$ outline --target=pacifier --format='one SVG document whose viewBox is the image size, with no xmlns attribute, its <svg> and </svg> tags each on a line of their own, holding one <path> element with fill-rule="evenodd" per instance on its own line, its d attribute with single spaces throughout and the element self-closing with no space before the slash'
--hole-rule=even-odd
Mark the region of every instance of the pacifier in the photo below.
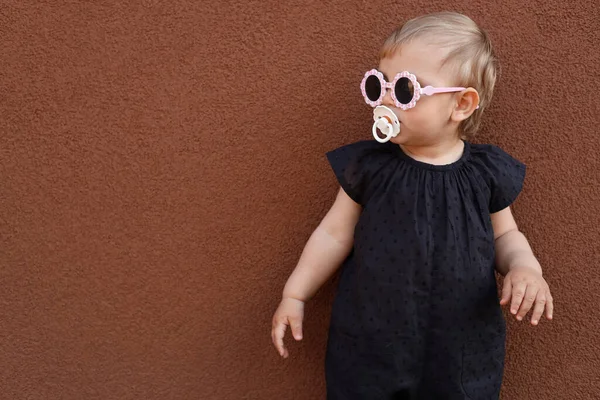
<svg viewBox="0 0 600 400">
<path fill-rule="evenodd" d="M 383 143 L 389 141 L 392 137 L 396 137 L 400 131 L 400 123 L 392 110 L 385 106 L 380 105 L 374 109 L 373 118 L 375 122 L 372 127 L 372 132 L 374 137 L 378 142 Z M 382 139 L 377 132 L 378 129 L 385 137 Z"/>
</svg>

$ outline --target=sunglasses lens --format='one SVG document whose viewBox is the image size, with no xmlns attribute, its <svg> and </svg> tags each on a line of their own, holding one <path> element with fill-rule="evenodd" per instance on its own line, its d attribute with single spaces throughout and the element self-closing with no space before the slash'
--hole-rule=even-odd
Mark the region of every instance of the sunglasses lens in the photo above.
<svg viewBox="0 0 600 400">
<path fill-rule="evenodd" d="M 406 104 L 410 103 L 413 98 L 414 94 L 414 87 L 412 81 L 405 77 L 401 77 L 397 82 L 395 86 L 395 94 L 398 101 L 402 104 Z"/>
<path fill-rule="evenodd" d="M 381 94 L 381 83 L 379 79 L 375 75 L 371 75 L 366 78 L 365 84 L 365 90 L 366 94 L 370 101 L 376 101 L 380 98 Z"/>
</svg>

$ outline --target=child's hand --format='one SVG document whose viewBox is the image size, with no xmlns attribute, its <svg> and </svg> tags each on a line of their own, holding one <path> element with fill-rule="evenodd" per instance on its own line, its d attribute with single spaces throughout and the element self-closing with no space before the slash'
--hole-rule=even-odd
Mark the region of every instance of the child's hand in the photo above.
<svg viewBox="0 0 600 400">
<path fill-rule="evenodd" d="M 273 343 L 281 356 L 287 358 L 289 354 L 283 343 L 283 339 L 287 326 L 291 324 L 291 331 L 296 340 L 302 340 L 302 324 L 304 313 L 305 302 L 297 299 L 286 297 L 281 302 L 273 317 L 271 334 Z"/>
<path fill-rule="evenodd" d="M 547 319 L 551 320 L 553 311 L 553 300 L 547 283 L 540 272 L 532 268 L 527 267 L 513 268 L 505 275 L 500 305 L 507 305 L 512 295 L 511 309 L 511 313 L 516 315 L 517 320 L 522 320 L 535 302 L 531 320 L 532 325 L 537 325 L 545 309 Z"/>
</svg>

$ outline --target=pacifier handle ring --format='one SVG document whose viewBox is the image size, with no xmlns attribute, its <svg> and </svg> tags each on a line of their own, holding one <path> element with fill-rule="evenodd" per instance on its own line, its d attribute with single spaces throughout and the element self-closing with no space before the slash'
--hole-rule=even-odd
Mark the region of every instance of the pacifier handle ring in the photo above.
<svg viewBox="0 0 600 400">
<path fill-rule="evenodd" d="M 385 139 L 380 138 L 378 134 L 377 133 L 377 127 L 378 123 L 384 118 L 381 118 L 376 121 L 375 122 L 372 127 L 372 132 L 374 137 L 378 142 L 383 143 L 387 142 L 391 139 L 391 135 L 389 133 L 393 131 L 393 129 L 392 125 L 388 122 L 387 121 L 387 117 L 384 121 L 386 130 L 386 133 L 383 134 L 387 137 L 383 138 Z M 382 132 L 383 133 L 383 129 Z"/>
</svg>

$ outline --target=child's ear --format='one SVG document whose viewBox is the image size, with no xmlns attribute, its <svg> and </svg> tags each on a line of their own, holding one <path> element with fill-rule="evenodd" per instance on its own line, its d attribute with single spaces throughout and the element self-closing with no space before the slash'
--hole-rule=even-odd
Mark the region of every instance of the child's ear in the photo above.
<svg viewBox="0 0 600 400">
<path fill-rule="evenodd" d="M 468 118 L 475 110 L 479 104 L 479 96 L 477 91 L 474 88 L 470 87 L 456 94 L 456 104 L 452 113 L 451 117 L 453 121 L 460 122 Z"/>
</svg>

